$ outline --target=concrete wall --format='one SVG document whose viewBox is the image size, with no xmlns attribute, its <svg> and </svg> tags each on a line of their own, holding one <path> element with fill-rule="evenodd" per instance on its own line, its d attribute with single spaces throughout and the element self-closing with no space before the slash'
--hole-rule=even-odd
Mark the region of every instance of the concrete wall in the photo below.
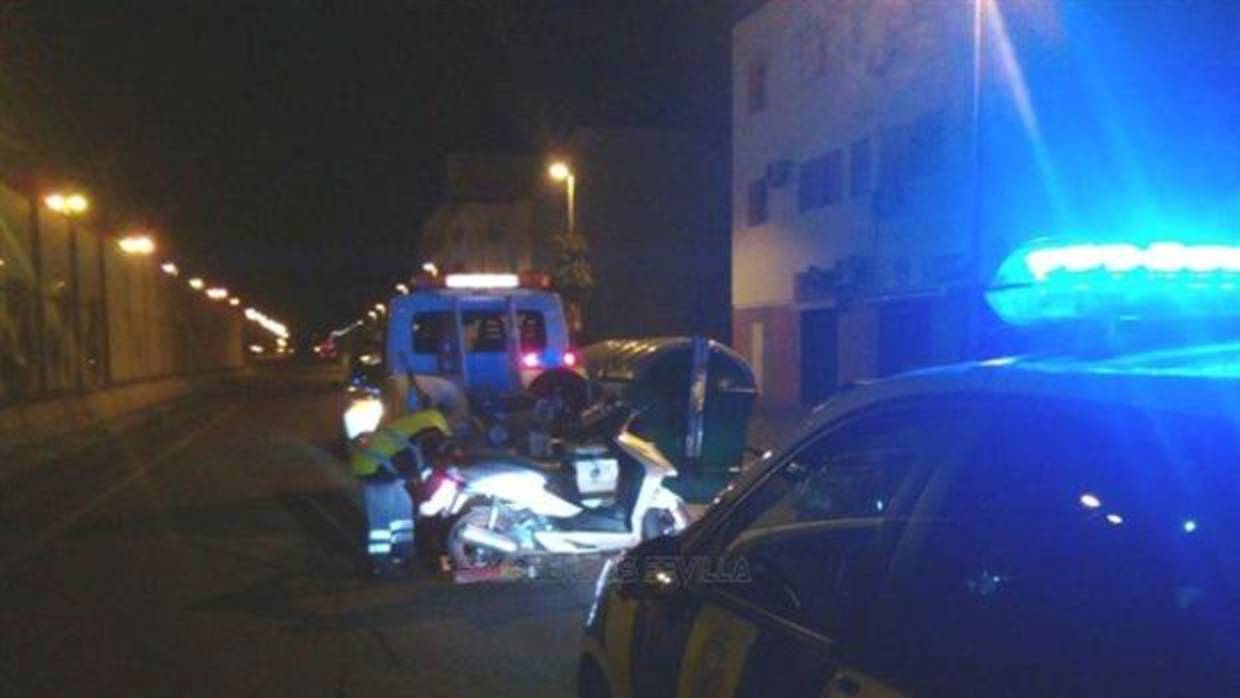
<svg viewBox="0 0 1240 698">
<path fill-rule="evenodd" d="M 73 224 L 43 206 L 37 194 L 0 185 L 0 411 L 0 422 L 10 423 L 17 414 L 4 408 L 65 396 L 77 396 L 141 382 L 242 367 L 242 335 L 244 322 L 240 313 L 190 290 L 183 279 L 161 273 L 158 256 L 136 257 L 123 255 L 111 237 L 100 235 L 92 226 L 89 215 Z"/>
<path fill-rule="evenodd" d="M 81 394 L 66 395 L 12 405 L 0 410 L 0 454 L 34 444 L 41 444 L 50 439 L 59 439 L 84 430 L 98 424 L 159 408 L 189 394 L 216 386 L 225 378 L 235 374 L 230 371 L 219 373 L 209 373 L 150 380 L 114 386 Z"/>
</svg>

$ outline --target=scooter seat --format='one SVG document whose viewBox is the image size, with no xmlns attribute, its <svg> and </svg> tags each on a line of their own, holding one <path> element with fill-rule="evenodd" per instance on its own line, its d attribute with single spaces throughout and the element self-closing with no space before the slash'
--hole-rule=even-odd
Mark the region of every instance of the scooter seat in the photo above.
<svg viewBox="0 0 1240 698">
<path fill-rule="evenodd" d="M 481 452 L 471 455 L 466 462 L 461 465 L 465 468 L 484 468 L 488 467 L 509 468 L 522 468 L 542 472 L 554 472 L 561 469 L 561 464 L 557 462 L 543 462 L 527 458 L 505 451 Z"/>
</svg>

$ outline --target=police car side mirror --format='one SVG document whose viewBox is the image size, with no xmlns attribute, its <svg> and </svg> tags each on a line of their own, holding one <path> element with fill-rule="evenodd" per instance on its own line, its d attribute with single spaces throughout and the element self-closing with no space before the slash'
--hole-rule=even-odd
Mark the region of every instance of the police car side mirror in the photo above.
<svg viewBox="0 0 1240 698">
<path fill-rule="evenodd" d="M 684 590 L 686 581 L 681 574 L 683 566 L 679 552 L 679 540 L 671 536 L 661 536 L 644 542 L 627 553 L 619 562 L 615 573 L 619 586 L 619 593 L 622 597 L 634 600 L 661 600 L 670 599 L 678 595 Z"/>
</svg>

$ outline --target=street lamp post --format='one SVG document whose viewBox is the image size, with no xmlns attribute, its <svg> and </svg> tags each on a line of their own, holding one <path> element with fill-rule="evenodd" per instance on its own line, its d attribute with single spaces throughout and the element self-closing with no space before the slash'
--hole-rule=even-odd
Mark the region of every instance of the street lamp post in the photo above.
<svg viewBox="0 0 1240 698">
<path fill-rule="evenodd" d="M 76 355 L 74 362 L 74 384 L 77 391 L 81 392 L 84 388 L 84 379 L 82 367 L 84 350 L 82 343 L 79 301 L 80 290 L 79 285 L 78 260 L 79 256 L 75 220 L 89 208 L 89 203 L 85 196 L 79 193 L 64 194 L 54 193 L 47 196 L 44 201 L 48 208 L 65 219 L 67 227 L 69 268 L 69 292 L 68 317 L 73 344 L 73 350 Z"/>
<path fill-rule="evenodd" d="M 571 258 L 575 254 L 584 254 L 584 243 L 577 238 L 575 203 L 575 175 L 569 164 L 561 159 L 551 163 L 548 168 L 548 174 L 552 180 L 565 183 L 566 201 L 566 230 L 561 244 L 567 256 Z M 583 328 L 584 297 L 582 289 L 565 288 L 572 294 L 566 294 L 566 314 L 575 341 Z M 578 285 L 574 282 L 569 282 L 569 287 Z M 587 281 L 582 286 L 592 283 Z"/>
<path fill-rule="evenodd" d="M 575 176 L 568 164 L 563 161 L 555 161 L 548 167 L 548 174 L 553 180 L 565 183 L 567 207 L 567 232 L 572 235 L 575 231 Z"/>
</svg>

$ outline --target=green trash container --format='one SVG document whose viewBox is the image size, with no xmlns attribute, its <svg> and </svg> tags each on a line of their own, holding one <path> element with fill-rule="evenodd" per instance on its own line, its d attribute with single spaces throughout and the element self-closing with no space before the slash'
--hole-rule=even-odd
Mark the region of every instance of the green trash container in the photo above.
<svg viewBox="0 0 1240 698">
<path fill-rule="evenodd" d="M 654 442 L 677 467 L 680 476 L 667 483 L 690 502 L 707 502 L 730 479 L 743 459 L 748 421 L 757 395 L 752 369 L 741 356 L 722 343 L 702 338 L 684 337 L 609 340 L 585 347 L 582 351 L 587 374 L 594 384 L 644 410 L 633 428 L 640 435 Z M 696 400 L 694 385 L 699 386 Z"/>
</svg>

